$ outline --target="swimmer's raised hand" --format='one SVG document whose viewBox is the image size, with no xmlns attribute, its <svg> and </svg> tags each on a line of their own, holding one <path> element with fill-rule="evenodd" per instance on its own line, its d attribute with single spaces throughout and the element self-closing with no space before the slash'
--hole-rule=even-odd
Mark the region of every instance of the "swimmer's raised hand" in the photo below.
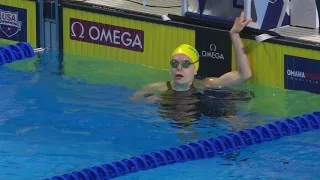
<svg viewBox="0 0 320 180">
<path fill-rule="evenodd" d="M 240 33 L 246 25 L 250 23 L 251 21 L 252 23 L 252 18 L 251 18 L 247 20 L 245 20 L 244 12 L 242 11 L 240 15 L 240 16 L 235 19 L 234 24 L 230 31 L 230 33 Z"/>
<path fill-rule="evenodd" d="M 203 79 L 200 84 L 204 87 L 208 88 L 227 87 L 238 85 L 243 83 L 252 77 L 252 73 L 249 61 L 246 54 L 241 38 L 239 34 L 248 23 L 252 22 L 252 19 L 246 20 L 245 19 L 244 12 L 242 11 L 239 17 L 236 18 L 233 26 L 230 31 L 230 36 L 233 46 L 235 52 L 236 66 L 236 70 L 229 72 L 226 73 L 217 78 L 215 77 L 211 77 Z"/>
</svg>

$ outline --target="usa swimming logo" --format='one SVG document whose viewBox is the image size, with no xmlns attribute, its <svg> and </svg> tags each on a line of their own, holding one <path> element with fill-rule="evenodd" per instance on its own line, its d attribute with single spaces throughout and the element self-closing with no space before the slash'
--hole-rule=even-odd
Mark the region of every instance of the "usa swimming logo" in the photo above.
<svg viewBox="0 0 320 180">
<path fill-rule="evenodd" d="M 17 41 L 27 41 L 26 25 L 27 21 L 27 14 L 25 9 L 17 8 L 8 6 L 0 5 L 0 38 Z"/>
<path fill-rule="evenodd" d="M 18 13 L 16 13 L 8 11 L 4 11 L 0 9 L 0 28 L 1 30 L 6 36 L 11 37 L 18 33 L 20 30 L 21 32 L 22 21 L 19 21 L 18 18 L 19 17 Z"/>
</svg>

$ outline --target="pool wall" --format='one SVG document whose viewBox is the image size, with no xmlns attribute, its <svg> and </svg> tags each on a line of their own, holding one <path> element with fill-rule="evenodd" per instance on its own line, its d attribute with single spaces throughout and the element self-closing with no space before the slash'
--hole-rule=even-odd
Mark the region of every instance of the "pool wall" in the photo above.
<svg viewBox="0 0 320 180">
<path fill-rule="evenodd" d="M 249 39 L 242 39 L 249 51 L 248 55 L 253 73 L 253 77 L 247 83 L 260 84 L 294 90 L 303 90 L 315 93 L 320 93 L 320 51 L 306 48 L 296 47 L 290 44 L 286 45 L 282 44 L 266 42 L 258 43 L 257 41 Z M 233 51 L 232 69 L 235 69 L 235 62 L 234 53 Z"/>
<path fill-rule="evenodd" d="M 158 16 L 90 4 L 83 2 L 74 3 L 61 2 L 59 8 L 60 17 L 59 22 L 59 49 L 67 53 L 79 54 L 87 57 L 121 60 L 137 64 L 141 64 L 155 68 L 168 70 L 170 55 L 174 48 L 180 44 L 185 43 L 195 46 L 201 54 L 200 68 L 198 73 L 198 77 L 218 76 L 235 69 L 235 57 L 229 35 L 230 24 L 223 24 L 185 17 L 170 15 L 171 21 L 164 21 Z M 264 32 L 255 29 L 245 28 L 241 36 L 246 48 L 254 76 L 246 83 L 251 84 L 261 84 L 274 87 L 296 90 L 302 90 L 315 93 L 320 93 L 320 59 L 319 44 L 312 42 L 308 42 L 279 36 L 260 43 L 255 41 L 254 37 Z M 26 38 L 22 35 L 17 35 L 11 43 L 19 41 L 28 41 L 34 46 L 39 46 L 39 38 L 36 34 L 39 15 L 37 6 L 38 2 L 17 0 L 6 1 L 0 3 L 14 7 L 23 7 L 27 9 L 28 15 L 25 21 L 28 25 L 24 32 L 28 32 Z M 64 69 L 67 76 L 70 70 L 74 76 L 79 73 L 67 65 Z M 64 62 L 74 61 L 68 57 L 64 57 Z M 1 43 L 6 42 L 8 38 L 2 36 Z M 88 63 L 93 59 L 88 58 Z"/>
</svg>

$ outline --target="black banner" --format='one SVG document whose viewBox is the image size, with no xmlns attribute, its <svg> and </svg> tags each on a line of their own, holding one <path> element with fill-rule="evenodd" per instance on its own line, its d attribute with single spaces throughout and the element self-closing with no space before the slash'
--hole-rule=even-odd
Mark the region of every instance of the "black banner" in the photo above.
<svg viewBox="0 0 320 180">
<path fill-rule="evenodd" d="M 218 77 L 226 73 L 231 71 L 232 55 L 232 45 L 230 37 L 228 32 L 219 31 L 210 29 L 200 29 L 200 28 L 196 30 L 196 48 L 200 55 L 200 61 L 198 73 L 196 78 L 213 77 Z"/>
</svg>

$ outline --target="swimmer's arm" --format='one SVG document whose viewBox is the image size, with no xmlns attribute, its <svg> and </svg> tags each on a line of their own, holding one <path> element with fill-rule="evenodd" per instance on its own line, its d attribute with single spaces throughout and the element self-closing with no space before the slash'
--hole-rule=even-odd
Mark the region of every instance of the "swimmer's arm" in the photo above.
<svg viewBox="0 0 320 180">
<path fill-rule="evenodd" d="M 146 86 L 142 88 L 138 91 L 133 94 L 130 99 L 134 100 L 145 99 L 158 93 L 166 89 L 163 88 L 164 83 L 162 82 L 157 82 L 159 83 L 154 83 Z"/>
<path fill-rule="evenodd" d="M 221 76 L 217 78 L 211 77 L 213 78 L 207 78 L 203 80 L 202 81 L 203 86 L 207 88 L 226 87 L 228 87 L 233 86 L 241 84 L 246 81 L 252 77 L 252 74 L 249 62 L 243 46 L 242 41 L 239 34 L 235 33 L 230 33 L 230 36 L 235 50 L 236 60 L 236 68 L 237 70 L 224 74 Z"/>
<path fill-rule="evenodd" d="M 136 92 L 132 95 L 130 99 L 133 100 L 137 100 L 145 98 L 147 98 L 147 97 L 152 95 L 153 94 L 147 91 L 146 92 L 146 88 L 144 88 Z"/>
<path fill-rule="evenodd" d="M 236 62 L 236 70 L 225 74 L 221 76 L 221 77 L 217 79 L 217 84 L 221 86 L 229 86 L 238 85 L 248 80 L 252 77 L 252 73 L 249 61 L 246 54 L 242 41 L 239 34 L 230 32 L 230 36 L 232 41 L 235 52 Z"/>
<path fill-rule="evenodd" d="M 230 32 L 230 36 L 234 47 L 236 60 L 236 69 L 237 69 L 234 74 L 239 77 L 236 78 L 238 79 L 242 82 L 246 81 L 252 77 L 252 73 L 249 61 L 247 56 L 240 36 L 238 33 L 234 33 Z"/>
</svg>

